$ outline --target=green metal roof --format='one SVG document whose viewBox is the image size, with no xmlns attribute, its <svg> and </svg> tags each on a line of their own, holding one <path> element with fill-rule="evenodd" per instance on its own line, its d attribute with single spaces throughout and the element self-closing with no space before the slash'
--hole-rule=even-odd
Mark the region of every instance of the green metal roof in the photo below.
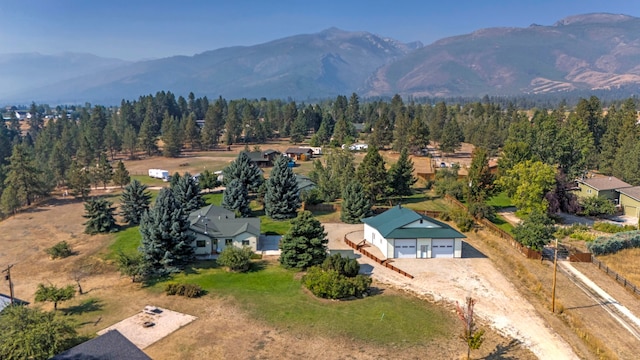
<svg viewBox="0 0 640 360">
<path fill-rule="evenodd" d="M 398 205 L 376 216 L 362 219 L 362 222 L 376 229 L 384 238 L 466 238 L 466 236 L 457 231 L 448 225 L 427 216 L 419 214 L 412 210 Z M 415 227 L 407 228 L 405 226 L 421 219 L 429 223 L 429 227 Z"/>
</svg>

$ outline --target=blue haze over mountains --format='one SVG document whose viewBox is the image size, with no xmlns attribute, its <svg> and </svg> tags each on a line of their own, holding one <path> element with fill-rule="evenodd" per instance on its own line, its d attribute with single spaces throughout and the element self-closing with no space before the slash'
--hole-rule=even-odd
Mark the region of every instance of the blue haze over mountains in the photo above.
<svg viewBox="0 0 640 360">
<path fill-rule="evenodd" d="M 74 103 L 117 104 L 123 99 L 133 99 L 162 90 L 185 96 L 192 91 L 198 96 L 234 98 L 290 98 L 301 100 L 324 98 L 356 92 L 362 97 L 391 95 L 443 97 L 497 95 L 507 96 L 537 93 L 548 94 L 600 89 L 623 89 L 631 95 L 640 88 L 640 19 L 625 15 L 603 14 L 585 14 L 562 19 L 552 26 L 532 25 L 526 28 L 497 28 L 481 29 L 469 34 L 445 38 L 426 46 L 418 42 L 405 43 L 367 32 L 349 32 L 331 28 L 315 34 L 296 35 L 257 45 L 222 48 L 191 56 L 179 56 L 134 62 L 99 57 L 89 54 L 68 53 L 56 55 L 42 55 L 37 53 L 0 55 L 0 78 L 4 81 L 0 91 L 0 103 Z"/>
</svg>

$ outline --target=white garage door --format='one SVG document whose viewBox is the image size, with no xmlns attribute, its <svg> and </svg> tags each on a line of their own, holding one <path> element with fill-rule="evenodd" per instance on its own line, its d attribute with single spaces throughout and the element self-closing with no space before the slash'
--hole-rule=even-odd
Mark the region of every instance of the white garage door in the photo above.
<svg viewBox="0 0 640 360">
<path fill-rule="evenodd" d="M 454 258 L 454 239 L 432 239 L 432 258 Z"/>
<path fill-rule="evenodd" d="M 395 239 L 394 243 L 395 245 L 394 254 L 394 258 L 416 258 L 416 239 Z"/>
</svg>

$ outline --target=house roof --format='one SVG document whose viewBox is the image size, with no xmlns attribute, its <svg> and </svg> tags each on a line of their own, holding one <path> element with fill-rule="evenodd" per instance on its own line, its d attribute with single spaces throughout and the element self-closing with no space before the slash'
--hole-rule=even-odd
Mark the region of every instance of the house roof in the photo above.
<svg viewBox="0 0 640 360">
<path fill-rule="evenodd" d="M 412 210 L 398 205 L 376 216 L 362 219 L 362 222 L 376 229 L 384 238 L 467 238 L 465 236 L 448 225 L 427 216 L 419 214 Z M 406 227 L 410 224 L 420 220 L 428 222 L 424 227 Z"/>
<path fill-rule="evenodd" d="M 267 162 L 270 160 L 267 155 L 263 152 L 259 151 L 254 151 L 252 152 L 245 152 L 250 159 L 255 162 Z"/>
<path fill-rule="evenodd" d="M 305 148 L 293 147 L 294 148 L 289 148 L 284 152 L 287 154 L 304 154 L 313 153 L 313 150 L 309 148 Z"/>
<path fill-rule="evenodd" d="M 295 174 L 296 182 L 298 190 L 298 191 L 302 192 L 303 191 L 307 191 L 317 187 L 317 186 L 309 177 L 299 174 Z"/>
<path fill-rule="evenodd" d="M 114 360 L 118 359 L 137 360 L 150 360 L 152 359 L 125 337 L 121 333 L 116 330 L 111 330 L 104 334 L 95 338 L 80 344 L 64 352 L 53 357 L 51 360 Z"/>
<path fill-rule="evenodd" d="M 635 200 L 640 201 L 640 186 L 635 186 L 633 187 L 623 188 L 619 189 L 619 192 Z"/>
<path fill-rule="evenodd" d="M 0 312 L 6 307 L 10 305 L 11 303 L 11 297 L 4 294 L 0 294 Z M 25 301 L 18 299 L 14 297 L 14 304 L 24 305 L 28 305 L 29 303 Z"/>
<path fill-rule="evenodd" d="M 598 191 L 609 190 L 624 188 L 632 187 L 633 186 L 615 177 L 611 176 L 599 176 L 590 178 L 580 179 L 578 181 Z"/>
<path fill-rule="evenodd" d="M 260 232 L 260 218 L 236 218 L 234 213 L 224 208 L 214 205 L 210 205 L 193 212 L 189 215 L 190 227 L 192 231 L 206 235 L 213 238 L 224 238 L 233 237 L 244 232 L 247 232 L 259 236 Z"/>
</svg>

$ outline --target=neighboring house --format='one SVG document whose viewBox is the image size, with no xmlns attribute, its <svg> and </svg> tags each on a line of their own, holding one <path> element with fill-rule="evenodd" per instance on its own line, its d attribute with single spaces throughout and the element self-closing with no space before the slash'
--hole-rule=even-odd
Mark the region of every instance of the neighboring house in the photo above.
<svg viewBox="0 0 640 360">
<path fill-rule="evenodd" d="M 624 215 L 631 216 L 638 218 L 640 217 L 640 186 L 631 187 L 623 188 L 619 189 L 620 196 L 619 199 L 619 204 L 623 211 Z"/>
<path fill-rule="evenodd" d="M 352 144 L 348 146 L 348 149 L 352 151 L 363 151 L 368 149 L 368 144 L 360 143 L 355 143 L 357 144 Z M 344 144 L 340 147 L 343 149 L 345 149 L 347 145 L 345 144 Z"/>
<path fill-rule="evenodd" d="M 111 330 L 104 334 L 80 344 L 70 349 L 51 358 L 51 360 L 77 360 L 81 359 L 90 360 L 109 360 L 116 359 L 139 360 L 150 360 L 152 359 L 119 332 L 116 330 Z"/>
<path fill-rule="evenodd" d="M 306 149 L 311 149 L 313 151 L 313 155 L 322 155 L 322 148 L 320 147 L 302 146 L 299 148 Z"/>
<path fill-rule="evenodd" d="M 277 156 L 281 154 L 280 152 L 272 149 L 268 149 L 264 151 L 260 151 L 246 152 L 246 153 L 250 159 L 254 162 L 260 167 L 272 167 Z"/>
<path fill-rule="evenodd" d="M 404 207 L 398 205 L 376 216 L 363 219 L 365 240 L 379 249 L 386 258 L 460 258 L 462 254 L 462 240 L 465 236 L 448 225 Z"/>
<path fill-rule="evenodd" d="M 580 197 L 590 197 L 597 196 L 595 197 L 605 198 L 618 203 L 619 199 L 619 189 L 622 189 L 632 187 L 632 185 L 612 176 L 603 176 L 592 176 L 577 180 L 578 187 L 577 196 Z"/>
<path fill-rule="evenodd" d="M 0 293 L 0 312 L 6 307 L 10 305 L 11 303 L 11 297 Z M 28 305 L 29 303 L 25 301 L 18 299 L 14 297 L 13 302 L 18 305 Z"/>
<path fill-rule="evenodd" d="M 256 252 L 260 233 L 260 218 L 236 218 L 235 213 L 219 206 L 209 205 L 193 212 L 189 215 L 190 229 L 195 236 L 195 239 L 192 244 L 196 255 L 205 256 L 216 254 L 222 251 L 225 247 L 230 246 L 240 247 L 247 246 Z"/>
<path fill-rule="evenodd" d="M 305 161 L 311 159 L 313 156 L 313 150 L 309 148 L 291 147 L 293 148 L 288 148 L 285 152 L 286 156 L 287 156 L 292 159 L 297 160 L 301 160 Z"/>
<path fill-rule="evenodd" d="M 301 193 L 312 190 L 313 189 L 317 187 L 317 186 L 309 177 L 299 174 L 295 174 L 296 179 L 296 183 L 299 191 Z"/>
</svg>

